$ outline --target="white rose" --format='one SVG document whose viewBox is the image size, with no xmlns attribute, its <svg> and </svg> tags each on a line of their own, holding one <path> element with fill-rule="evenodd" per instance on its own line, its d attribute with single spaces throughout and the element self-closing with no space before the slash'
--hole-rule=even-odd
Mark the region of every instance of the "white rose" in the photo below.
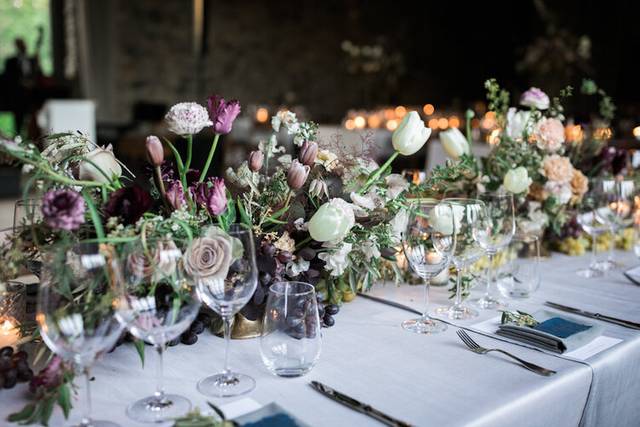
<svg viewBox="0 0 640 427">
<path fill-rule="evenodd" d="M 341 241 L 348 233 L 355 224 L 355 217 L 352 205 L 340 198 L 335 198 L 319 207 L 308 223 L 308 229 L 310 234 L 313 239 L 320 242 L 335 241 Z"/>
<path fill-rule="evenodd" d="M 531 115 L 531 111 L 520 111 L 515 108 L 510 108 L 508 111 L 506 120 L 507 122 L 505 132 L 507 136 L 513 140 L 522 140 L 526 131 L 527 135 L 531 133 L 534 124 L 530 122 Z"/>
<path fill-rule="evenodd" d="M 504 178 L 503 183 L 504 188 L 508 191 L 512 193 L 517 194 L 527 191 L 533 180 L 528 176 L 527 168 L 521 166 L 511 170 L 507 172 Z"/>
<path fill-rule="evenodd" d="M 105 184 L 110 182 L 114 178 L 119 178 L 122 174 L 122 169 L 113 153 L 111 145 L 106 148 L 98 147 L 84 156 L 84 160 L 80 162 L 79 169 L 79 179 L 86 180 L 94 181 Z"/>
<path fill-rule="evenodd" d="M 425 126 L 423 121 L 420 118 L 417 112 L 411 110 L 404 118 L 398 127 L 394 132 L 392 136 L 392 143 L 395 150 L 401 154 L 407 156 L 414 154 L 422 148 L 431 134 L 431 129 Z"/>
<path fill-rule="evenodd" d="M 455 160 L 459 159 L 464 154 L 469 154 L 470 151 L 468 142 L 466 138 L 458 128 L 452 128 L 446 131 L 441 132 L 439 136 L 443 147 L 448 156 Z"/>
</svg>

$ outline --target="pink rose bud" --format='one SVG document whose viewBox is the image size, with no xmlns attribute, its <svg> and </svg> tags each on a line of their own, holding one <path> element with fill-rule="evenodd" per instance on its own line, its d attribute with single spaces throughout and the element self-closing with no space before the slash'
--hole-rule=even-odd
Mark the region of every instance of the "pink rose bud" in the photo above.
<svg viewBox="0 0 640 427">
<path fill-rule="evenodd" d="M 293 160 L 287 174 L 287 181 L 290 188 L 294 190 L 300 189 L 305 183 L 309 173 L 310 169 L 309 165 L 303 165 L 297 160 Z"/>
<path fill-rule="evenodd" d="M 314 165 L 317 156 L 318 150 L 318 143 L 310 141 L 305 141 L 302 146 L 299 155 L 299 159 L 301 163 L 310 167 Z"/>
<path fill-rule="evenodd" d="M 255 172 L 259 171 L 262 168 L 264 159 L 264 154 L 260 151 L 252 151 L 249 156 L 249 161 L 248 161 L 250 169 Z"/>
<path fill-rule="evenodd" d="M 155 166 L 159 166 L 163 163 L 164 159 L 164 153 L 163 146 L 161 142 L 157 136 L 151 135 L 146 138 L 146 151 L 147 159 L 149 163 Z"/>
</svg>

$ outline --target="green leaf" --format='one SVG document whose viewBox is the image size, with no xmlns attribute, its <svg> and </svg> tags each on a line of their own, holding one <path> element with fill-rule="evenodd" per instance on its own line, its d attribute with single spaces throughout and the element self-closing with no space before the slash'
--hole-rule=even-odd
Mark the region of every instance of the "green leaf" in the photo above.
<svg viewBox="0 0 640 427">
<path fill-rule="evenodd" d="M 144 367 L 145 359 L 145 345 L 144 341 L 137 339 L 135 340 L 134 341 L 134 345 L 139 356 L 141 361 L 142 367 Z"/>
<path fill-rule="evenodd" d="M 250 227 L 252 226 L 252 223 L 250 218 L 239 196 L 237 199 L 237 206 L 240 218 L 242 223 Z"/>
<path fill-rule="evenodd" d="M 72 407 L 69 387 L 66 383 L 59 386 L 58 397 L 58 404 L 61 408 L 66 420 L 68 417 Z"/>
<path fill-rule="evenodd" d="M 11 422 L 19 422 L 30 418 L 36 409 L 36 405 L 33 403 L 29 403 L 19 412 L 10 414 L 7 420 Z"/>
<path fill-rule="evenodd" d="M 53 398 L 49 398 L 44 401 L 42 407 L 42 411 L 40 415 L 40 421 L 42 425 L 48 426 L 48 423 L 53 411 L 54 406 L 56 402 L 56 399 L 52 397 Z"/>
</svg>

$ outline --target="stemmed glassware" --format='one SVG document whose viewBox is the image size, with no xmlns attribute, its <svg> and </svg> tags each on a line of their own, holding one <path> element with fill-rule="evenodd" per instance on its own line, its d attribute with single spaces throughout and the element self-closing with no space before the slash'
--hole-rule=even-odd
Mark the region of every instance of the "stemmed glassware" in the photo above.
<svg viewBox="0 0 640 427">
<path fill-rule="evenodd" d="M 129 331 L 132 335 L 152 345 L 158 353 L 158 359 L 156 373 L 156 390 L 153 395 L 134 402 L 127 409 L 127 414 L 131 419 L 141 422 L 159 422 L 175 418 L 184 414 L 191 409 L 191 402 L 183 396 L 165 393 L 163 382 L 163 355 L 168 342 L 180 336 L 191 324 L 198 314 L 200 303 L 196 294 L 196 278 L 185 270 L 184 253 L 190 242 L 186 240 L 145 237 L 124 246 L 121 255 L 123 270 L 123 280 L 118 288 L 118 300 L 116 306 L 116 317 Z"/>
<path fill-rule="evenodd" d="M 214 226 L 203 238 L 195 239 L 188 255 L 189 262 L 199 269 L 209 273 L 199 278 L 197 287 L 198 295 L 205 304 L 221 316 L 224 322 L 225 352 L 224 371 L 200 380 L 197 386 L 199 391 L 207 396 L 222 397 L 236 396 L 249 392 L 255 388 L 255 380 L 247 375 L 233 372 L 229 368 L 229 349 L 232 318 L 251 298 L 256 288 L 258 274 L 255 256 L 254 238 L 250 229 L 241 224 L 232 224 L 226 234 Z"/>
<path fill-rule="evenodd" d="M 455 247 L 454 218 L 454 213 L 451 205 L 445 202 L 419 200 L 412 203 L 406 230 L 403 234 L 402 243 L 402 249 L 408 263 L 412 269 L 424 282 L 424 304 L 423 313 L 420 318 L 407 320 L 401 323 L 403 328 L 412 332 L 424 334 L 431 334 L 441 332 L 447 329 L 447 325 L 441 321 L 431 318 L 428 311 L 429 305 L 429 287 L 431 279 L 448 267 Z"/>
<path fill-rule="evenodd" d="M 606 271 L 614 269 L 619 266 L 615 259 L 615 240 L 618 233 L 623 229 L 632 225 L 633 221 L 635 184 L 633 180 L 629 180 L 612 178 L 604 178 L 595 182 L 596 188 L 605 194 L 609 205 L 610 215 L 606 215 L 603 219 L 610 228 L 611 236 L 611 241 L 609 247 L 608 259 L 597 263 L 596 267 L 601 270 Z"/>
<path fill-rule="evenodd" d="M 43 254 L 43 264 L 38 301 L 37 320 L 42 338 L 51 351 L 73 365 L 78 374 L 84 374 L 86 381 L 86 403 L 79 427 L 111 427 L 117 425 L 107 421 L 96 421 L 91 419 L 90 370 L 95 360 L 103 353 L 113 348 L 122 331 L 122 327 L 115 317 L 113 304 L 115 300 L 114 285 L 121 281 L 120 264 L 109 250 L 96 244 L 63 242 L 53 246 L 50 250 Z"/>
<path fill-rule="evenodd" d="M 506 308 L 508 304 L 494 296 L 496 285 L 496 276 L 495 255 L 509 244 L 515 232 L 515 220 L 513 196 L 509 193 L 485 193 L 478 198 L 485 203 L 485 210 L 480 210 L 479 225 L 475 230 L 474 237 L 484 250 L 488 258 L 485 293 L 482 297 L 475 301 L 475 305 L 483 309 L 496 309 L 500 310 Z"/>
<path fill-rule="evenodd" d="M 474 236 L 481 225 L 480 219 L 484 216 L 485 205 L 482 201 L 477 199 L 455 198 L 450 198 L 442 200 L 452 206 L 454 222 L 455 245 L 452 254 L 452 262 L 457 271 L 456 292 L 454 303 L 450 306 L 436 308 L 436 313 L 446 315 L 451 319 L 460 320 L 472 318 L 478 316 L 478 312 L 464 304 L 462 300 L 462 277 L 466 269 L 475 262 L 482 256 L 484 251 Z"/>
<path fill-rule="evenodd" d="M 587 234 L 591 236 L 592 241 L 591 248 L 591 259 L 588 267 L 581 269 L 576 272 L 580 277 L 589 278 L 601 277 L 604 274 L 602 269 L 598 268 L 597 251 L 597 236 L 609 230 L 614 216 L 609 199 L 610 195 L 603 191 L 603 188 L 595 185 L 584 195 L 582 201 L 575 210 L 576 221 Z"/>
</svg>

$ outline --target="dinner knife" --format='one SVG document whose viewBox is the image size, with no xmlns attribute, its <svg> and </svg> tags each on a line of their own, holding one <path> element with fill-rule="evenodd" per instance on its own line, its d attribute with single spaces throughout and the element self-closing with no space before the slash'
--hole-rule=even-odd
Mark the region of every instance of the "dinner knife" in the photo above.
<svg viewBox="0 0 640 427">
<path fill-rule="evenodd" d="M 599 313 L 594 313 L 579 309 L 547 301 L 544 305 L 560 310 L 603 321 L 619 325 L 625 327 L 633 329 L 640 330 L 640 324 L 626 320 L 619 319 L 609 316 L 604 315 Z"/>
<path fill-rule="evenodd" d="M 337 402 L 342 404 L 358 412 L 371 417 L 388 426 L 395 427 L 411 427 L 411 425 L 407 423 L 394 418 L 372 407 L 333 389 L 317 381 L 312 381 L 310 384 L 313 389 Z"/>
<path fill-rule="evenodd" d="M 358 292 L 358 296 L 378 302 L 382 304 L 388 305 L 393 307 L 411 312 L 418 315 L 423 315 L 423 313 L 411 307 L 392 301 L 377 297 L 367 294 L 360 292 Z"/>
</svg>

